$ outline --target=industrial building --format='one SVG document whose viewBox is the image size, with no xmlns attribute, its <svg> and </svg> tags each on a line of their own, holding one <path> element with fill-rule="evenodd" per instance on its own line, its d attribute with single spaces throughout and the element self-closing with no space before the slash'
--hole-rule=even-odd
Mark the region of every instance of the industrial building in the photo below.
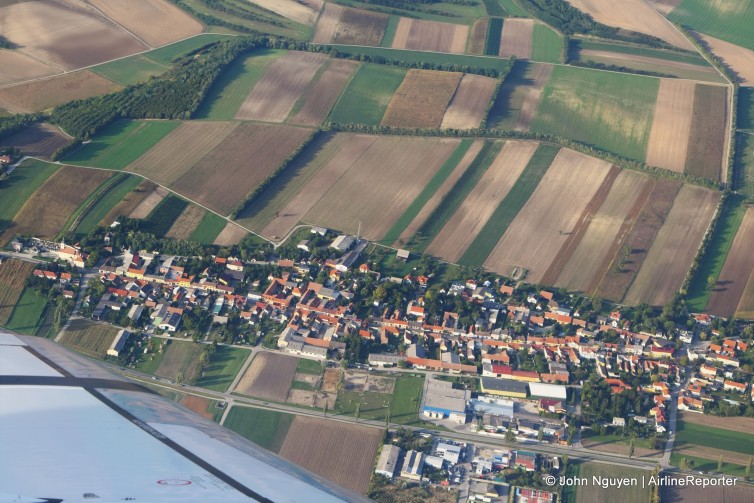
<svg viewBox="0 0 754 503">
<path fill-rule="evenodd" d="M 374 472 L 389 478 L 394 478 L 398 462 L 402 449 L 396 445 L 388 444 L 384 444 Z"/>
<path fill-rule="evenodd" d="M 528 388 L 526 383 L 511 380 L 492 378 L 494 377 L 481 377 L 481 391 L 488 394 L 520 398 L 526 398 L 527 394 Z"/>
<path fill-rule="evenodd" d="M 514 403 L 512 400 L 496 399 L 491 399 L 487 397 L 481 397 L 478 399 L 471 399 L 471 406 L 475 414 L 481 415 L 488 414 L 512 418 L 514 414 Z"/>
<path fill-rule="evenodd" d="M 461 390 L 453 389 L 452 384 L 453 383 L 431 379 L 427 381 L 424 401 L 422 407 L 422 414 L 428 417 L 438 419 L 447 418 L 460 424 L 466 423 L 466 406 L 471 395 L 470 390 Z"/>
<path fill-rule="evenodd" d="M 107 351 L 107 355 L 117 357 L 120 353 L 124 347 L 131 333 L 122 328 L 118 333 Z"/>
<path fill-rule="evenodd" d="M 550 398 L 565 401 L 567 397 L 566 392 L 566 386 L 560 385 L 540 383 L 529 383 L 529 389 L 531 397 L 538 398 Z"/>
<path fill-rule="evenodd" d="M 458 445 L 441 442 L 436 446 L 435 451 L 435 455 L 441 457 L 446 461 L 453 465 L 458 463 L 461 456 L 462 446 Z"/>
<path fill-rule="evenodd" d="M 414 480 L 420 480 L 422 475 L 425 459 L 425 455 L 421 452 L 410 450 L 405 455 L 401 468 L 400 475 L 403 477 Z"/>
</svg>

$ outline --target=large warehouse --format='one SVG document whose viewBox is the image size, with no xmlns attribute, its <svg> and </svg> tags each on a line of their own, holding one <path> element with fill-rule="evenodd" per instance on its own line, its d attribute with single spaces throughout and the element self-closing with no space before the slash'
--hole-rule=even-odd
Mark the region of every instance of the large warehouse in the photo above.
<svg viewBox="0 0 754 503">
<path fill-rule="evenodd" d="M 460 424 L 466 423 L 466 406 L 472 393 L 468 390 L 461 390 L 453 389 L 452 383 L 433 379 L 427 381 L 424 401 L 422 407 L 422 414 L 428 417 L 438 419 L 447 418 Z"/>
<path fill-rule="evenodd" d="M 558 385 L 541 383 L 528 383 L 531 398 L 552 398 L 565 401 L 567 397 L 566 387 L 562 385 Z"/>
<path fill-rule="evenodd" d="M 499 379 L 491 377 L 481 377 L 481 391 L 488 394 L 520 398 L 527 398 L 527 383 L 504 379 Z"/>
</svg>

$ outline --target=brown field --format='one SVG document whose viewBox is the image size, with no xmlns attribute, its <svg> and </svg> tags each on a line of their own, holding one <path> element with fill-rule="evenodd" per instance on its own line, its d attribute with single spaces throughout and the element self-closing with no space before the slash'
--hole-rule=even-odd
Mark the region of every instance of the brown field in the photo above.
<svg viewBox="0 0 754 503">
<path fill-rule="evenodd" d="M 70 325 L 63 331 L 60 339 L 60 343 L 79 352 L 95 358 L 105 358 L 107 350 L 120 330 L 115 326 L 86 319 L 80 318 L 71 321 Z"/>
<path fill-rule="evenodd" d="M 313 126 L 318 126 L 326 119 L 331 109 L 350 80 L 359 63 L 354 61 L 338 59 L 332 59 L 327 62 L 327 67 L 316 82 L 312 84 L 302 97 L 303 104 L 298 112 L 288 121 L 292 123 Z"/>
<path fill-rule="evenodd" d="M 628 456 L 629 446 L 615 442 L 602 442 L 587 438 L 583 438 L 581 442 L 584 448 L 600 452 L 604 452 L 626 456 Z M 662 455 L 662 451 L 635 446 L 633 456 L 635 458 L 656 458 Z"/>
<path fill-rule="evenodd" d="M 93 191 L 112 175 L 111 171 L 97 170 L 68 166 L 64 166 L 44 182 L 29 198 L 15 217 L 12 225 L 4 232 L 4 239 L 16 234 L 29 234 L 46 239 L 52 239 L 62 230 L 68 219 Z"/>
<path fill-rule="evenodd" d="M 206 213 L 206 210 L 196 205 L 190 204 L 185 209 L 178 217 L 165 235 L 166 238 L 179 239 L 183 240 L 188 239 L 191 234 L 199 224 Z"/>
<path fill-rule="evenodd" d="M 118 204 L 113 207 L 99 223 L 98 225 L 107 226 L 111 224 L 117 217 L 130 215 L 134 210 L 157 186 L 152 182 L 144 179 L 134 190 L 127 194 Z"/>
<path fill-rule="evenodd" d="M 4 325 L 10 317 L 14 308 L 24 289 L 27 278 L 35 268 L 35 263 L 12 259 L 6 259 L 0 265 L 0 325 Z"/>
<path fill-rule="evenodd" d="M 677 7 L 679 6 L 682 0 L 649 0 L 649 2 L 655 9 L 661 13 L 667 16 L 671 12 Z"/>
<path fill-rule="evenodd" d="M 598 283 L 616 252 L 616 242 L 621 242 L 630 228 L 630 218 L 637 216 L 630 214 L 645 193 L 649 183 L 648 177 L 635 171 L 623 170 L 615 181 L 608 196 L 592 219 L 587 229 L 554 284 L 569 290 L 590 293 L 590 287 L 596 279 Z"/>
<path fill-rule="evenodd" d="M 618 4 L 610 0 L 568 0 L 570 4 L 593 17 L 597 22 L 657 37 L 672 45 L 689 50 L 694 50 L 693 46 L 687 41 L 683 35 L 647 3 L 643 0 L 624 0 Z"/>
<path fill-rule="evenodd" d="M 23 155 L 43 158 L 48 159 L 53 152 L 71 142 L 72 138 L 66 135 L 58 128 L 46 123 L 36 123 L 0 141 L 0 146 L 12 146 L 20 149 Z"/>
<path fill-rule="evenodd" d="M 296 52 L 291 52 L 286 55 L 276 59 L 267 66 L 263 75 L 251 90 L 236 114 L 236 119 L 274 122 L 284 122 L 291 110 L 307 88 L 317 72 L 328 58 L 321 54 Z"/>
<path fill-rule="evenodd" d="M 690 423 L 749 434 L 754 430 L 754 418 L 748 417 L 728 417 L 714 416 L 688 412 L 680 412 L 679 420 Z"/>
<path fill-rule="evenodd" d="M 655 108 L 654 116 L 647 149 L 647 164 L 681 173 L 684 171 L 694 102 L 694 91 L 696 84 L 692 81 L 662 78 L 660 82 Z"/>
<path fill-rule="evenodd" d="M 408 71 L 403 81 L 391 100 L 382 119 L 382 124 L 397 127 L 433 128 L 440 126 L 447 107 L 454 95 L 463 74 L 454 72 L 444 72 L 412 69 Z"/>
<path fill-rule="evenodd" d="M 251 364 L 240 380 L 234 391 L 242 394 L 281 402 L 285 402 L 296 371 L 298 358 L 278 353 L 260 352 L 254 358 Z"/>
<path fill-rule="evenodd" d="M 302 219 L 305 222 L 355 233 L 361 223 L 361 236 L 366 239 L 377 240 L 383 236 L 422 190 L 442 164 L 458 146 L 459 140 L 400 137 L 379 137 L 368 149 L 363 150 L 356 163 L 352 163 L 345 174 L 336 181 L 332 178 L 324 178 L 330 188 Z"/>
<path fill-rule="evenodd" d="M 353 491 L 365 494 L 370 480 L 378 447 L 382 440 L 384 432 L 380 429 L 348 424 L 303 416 L 296 416 L 291 425 L 279 454 L 290 461 Z"/>
<path fill-rule="evenodd" d="M 311 26 L 316 22 L 318 14 L 322 6 L 322 0 L 249 0 L 253 3 L 299 23 Z"/>
<path fill-rule="evenodd" d="M 461 257 L 474 240 L 515 183 L 539 145 L 535 142 L 526 142 L 509 140 L 505 145 L 471 192 L 429 246 L 426 252 L 454 263 Z"/>
<path fill-rule="evenodd" d="M 334 368 L 329 368 L 324 371 L 323 382 L 321 388 L 322 392 L 333 393 L 337 393 L 341 378 L 341 373 L 340 369 Z"/>
<path fill-rule="evenodd" d="M 748 279 L 735 313 L 735 317 L 749 320 L 754 319 L 754 272 L 753 270 Z"/>
<path fill-rule="evenodd" d="M 230 122 L 184 122 L 139 158 L 127 166 L 126 170 L 140 174 L 161 184 L 169 185 L 177 181 L 195 165 L 202 160 L 226 138 L 234 131 L 238 124 Z"/>
<path fill-rule="evenodd" d="M 202 32 L 203 25 L 167 0 L 130 0 L 126 2 L 114 2 L 106 0 L 87 0 L 91 4 L 108 17 L 138 37 L 152 47 L 158 47 L 193 36 Z"/>
<path fill-rule="evenodd" d="M 534 25 L 534 20 L 530 19 L 516 18 L 506 18 L 503 23 L 499 52 L 499 56 L 504 57 L 509 57 L 514 56 L 520 59 L 527 59 L 531 57 L 533 29 Z"/>
<path fill-rule="evenodd" d="M 228 222 L 221 232 L 218 235 L 212 244 L 223 246 L 230 246 L 239 243 L 249 232 L 233 222 Z"/>
<path fill-rule="evenodd" d="M 273 173 L 290 154 L 295 150 L 312 134 L 311 130 L 286 126 L 243 123 L 222 139 L 209 154 L 202 156 L 198 153 L 199 162 L 195 164 L 172 183 L 171 188 L 224 215 L 228 214 L 257 186 Z M 225 134 L 223 126 L 209 131 L 218 131 L 218 136 Z M 158 166 L 166 170 L 161 163 L 150 163 L 150 166 Z M 194 128 L 195 131 L 203 132 L 204 128 Z M 190 166 L 190 161 L 186 158 L 185 164 Z M 163 155 L 168 155 L 169 150 L 165 150 Z M 215 123 L 219 126 L 225 123 Z"/>
<path fill-rule="evenodd" d="M 488 105 L 497 86 L 497 81 L 493 78 L 470 74 L 464 74 L 443 117 L 441 125 L 442 128 L 467 129 L 479 127 L 483 119 Z"/>
<path fill-rule="evenodd" d="M 0 32 L 6 38 L 20 47 L 19 51 L 47 64 L 66 70 L 71 70 L 92 65 L 147 50 L 147 46 L 143 44 L 124 30 L 107 21 L 95 12 L 87 8 L 83 4 L 63 3 L 50 0 L 38 0 L 10 5 L 0 9 Z"/>
<path fill-rule="evenodd" d="M 76 72 L 8 87 L 0 89 L 0 106 L 14 113 L 23 113 L 40 111 L 48 109 L 70 101 L 119 91 L 123 87 L 107 79 L 87 70 Z"/>
<path fill-rule="evenodd" d="M 725 64 L 738 76 L 740 85 L 749 86 L 754 85 L 754 51 L 730 43 L 701 33 L 696 33 L 706 44 L 711 51 L 722 59 Z"/>
<path fill-rule="evenodd" d="M 733 315 L 743 295 L 748 279 L 754 268 L 754 206 L 750 206 L 746 212 L 731 247 L 712 294 L 706 310 L 718 316 L 729 317 Z"/>
<path fill-rule="evenodd" d="M 460 54 L 464 53 L 468 36 L 469 26 L 400 17 L 392 45 L 393 48 Z"/>
<path fill-rule="evenodd" d="M 660 488 L 661 501 L 664 503 L 750 503 L 754 498 L 754 489 L 749 485 L 740 484 L 731 486 L 711 486 L 704 488 L 700 486 L 683 485 L 673 485 L 665 484 Z"/>
<path fill-rule="evenodd" d="M 324 10 L 317 21 L 316 29 L 312 39 L 312 43 L 322 44 L 331 43 L 334 37 L 342 14 L 345 9 L 345 7 L 329 2 L 325 4 Z"/>
<path fill-rule="evenodd" d="M 549 79 L 552 73 L 553 65 L 547 64 L 536 63 L 533 72 L 533 80 L 523 85 L 516 87 L 513 93 L 520 93 L 522 96 L 516 99 L 521 101 L 521 107 L 515 123 L 514 129 L 518 131 L 528 131 L 536 113 L 542 94 L 543 90 Z M 512 96 L 512 99 L 517 97 Z"/>
<path fill-rule="evenodd" d="M 485 17 L 477 20 L 471 27 L 467 49 L 467 54 L 478 55 L 483 55 L 486 41 L 486 35 L 490 19 Z"/>
<path fill-rule="evenodd" d="M 652 180 L 648 191 L 636 203 L 641 206 L 633 209 L 631 215 L 635 214 L 635 222 L 624 239 L 613 243 L 614 253 L 609 268 L 595 288 L 598 296 L 617 302 L 622 300 L 646 257 L 649 249 L 673 204 L 674 199 L 680 188 L 680 182 L 672 180 Z M 622 231 L 619 236 L 624 236 Z"/>
<path fill-rule="evenodd" d="M 669 301 L 682 285 L 685 276 L 692 263 L 705 232 L 708 227 L 720 198 L 721 193 L 703 188 L 684 185 L 677 195 L 672 207 L 649 250 L 645 259 L 624 300 L 629 304 L 638 304 L 644 302 L 654 305 L 663 305 Z"/>
<path fill-rule="evenodd" d="M 210 400 L 206 398 L 193 395 L 186 395 L 180 402 L 183 406 L 209 420 L 214 420 L 214 415 L 207 410 L 210 404 Z"/>
<path fill-rule="evenodd" d="M 17 51 L 5 50 L 0 49 L 0 68 L 4 68 L 0 76 L 0 86 L 24 81 L 52 75 L 59 72 L 59 70 L 18 52 Z"/>
<path fill-rule="evenodd" d="M 151 190 L 143 183 L 139 186 L 144 185 L 143 191 L 132 200 L 128 205 L 134 207 L 128 215 L 130 218 L 137 219 L 147 218 L 152 211 L 169 193 L 167 189 L 161 186 L 156 186 L 152 181 L 146 181 L 152 188 Z M 138 200 L 135 205 L 133 204 L 134 200 Z"/>
<path fill-rule="evenodd" d="M 600 187 L 610 168 L 610 163 L 563 148 L 559 152 L 535 191 L 516 217 L 484 263 L 485 267 L 500 274 L 509 275 L 514 267 L 522 267 L 528 270 L 527 281 L 537 283 L 557 255 L 576 225 L 584 209 Z M 567 199 L 561 196 L 568 193 Z"/>
<path fill-rule="evenodd" d="M 363 10 L 347 8 L 346 6 L 340 16 L 334 35 L 332 39 L 332 43 L 339 44 L 373 46 L 379 46 L 383 37 L 388 22 L 389 16 L 385 14 Z M 328 3 L 328 6 L 333 5 Z"/>
<path fill-rule="evenodd" d="M 722 456 L 724 463 L 731 463 L 745 466 L 751 457 L 751 455 L 732 451 L 701 446 L 700 445 L 689 445 L 675 446 L 674 453 L 683 456 L 697 457 L 712 460 L 717 460 Z"/>
<path fill-rule="evenodd" d="M 675 61 L 631 54 L 608 51 L 594 50 L 585 49 L 579 51 L 579 55 L 584 59 L 592 59 L 607 64 L 614 64 L 620 66 L 627 66 L 637 68 L 641 70 L 650 70 L 659 71 L 665 73 L 662 69 L 670 69 L 673 74 L 672 70 L 678 70 L 678 76 L 681 77 L 688 75 L 694 76 L 701 80 L 709 80 L 720 81 L 719 75 L 715 69 L 709 66 L 703 66 Z"/>
<path fill-rule="evenodd" d="M 726 129 L 729 110 L 726 87 L 720 86 L 698 84 L 695 89 L 692 121 L 690 131 L 686 167 L 686 173 L 715 180 L 719 180 L 728 171 L 724 169 L 727 139 Z"/>
</svg>

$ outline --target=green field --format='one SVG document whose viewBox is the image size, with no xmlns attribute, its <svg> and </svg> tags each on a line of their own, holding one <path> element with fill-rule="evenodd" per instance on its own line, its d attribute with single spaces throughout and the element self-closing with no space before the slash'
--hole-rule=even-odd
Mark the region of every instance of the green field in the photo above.
<svg viewBox="0 0 754 503">
<path fill-rule="evenodd" d="M 754 453 L 754 434 L 748 434 L 737 431 L 727 430 L 685 422 L 680 419 L 677 424 L 676 445 L 678 449 L 687 444 L 691 444 L 701 446 L 746 454 L 750 454 Z"/>
<path fill-rule="evenodd" d="M 307 374 L 318 375 L 322 374 L 323 369 L 321 361 L 316 360 L 312 360 L 304 358 L 299 358 L 296 370 L 297 373 L 303 373 Z"/>
<path fill-rule="evenodd" d="M 239 58 L 223 71 L 219 77 L 215 80 L 195 115 L 196 119 L 228 120 L 233 118 L 251 89 L 261 76 L 269 63 L 285 54 L 286 50 L 262 49 L 255 52 L 247 57 Z"/>
<path fill-rule="evenodd" d="M 199 224 L 189 237 L 190 241 L 198 242 L 204 244 L 212 244 L 227 223 L 223 218 L 214 213 L 207 211 Z"/>
<path fill-rule="evenodd" d="M 167 232 L 175 221 L 188 205 L 187 201 L 173 194 L 169 194 L 155 207 L 147 218 L 142 222 L 141 229 L 158 237 L 163 237 Z"/>
<path fill-rule="evenodd" d="M 541 144 L 537 149 L 525 168 L 508 193 L 495 210 L 473 242 L 459 260 L 459 264 L 475 267 L 481 266 L 489 255 L 534 191 L 560 149 L 560 147 Z"/>
<path fill-rule="evenodd" d="M 472 144 L 472 140 L 466 139 L 461 141 L 458 147 L 444 163 L 418 195 L 383 237 L 380 242 L 388 246 L 392 245 L 400 236 L 400 235 L 416 216 L 453 171 Z"/>
<path fill-rule="evenodd" d="M 149 58 L 161 64 L 169 65 L 175 59 L 207 45 L 218 41 L 231 39 L 234 36 L 213 33 L 209 34 L 200 34 L 194 37 L 168 45 L 158 49 L 153 50 L 147 53 Z"/>
<path fill-rule="evenodd" d="M 77 165 L 116 169 L 122 169 L 146 152 L 177 127 L 181 123 L 176 121 L 163 121 L 117 121 L 100 133 L 89 143 L 74 152 L 65 159 L 66 163 Z"/>
<path fill-rule="evenodd" d="M 398 424 L 422 424 L 418 416 L 424 380 L 423 375 L 403 374 L 396 377 L 394 389 L 392 394 L 371 392 L 358 393 L 341 389 L 339 393 L 335 408 L 335 413 L 345 415 L 355 416 L 358 407 L 360 418 L 379 421 L 385 421 L 389 409 L 390 412 L 390 422 Z"/>
<path fill-rule="evenodd" d="M 393 2 L 393 6 L 383 6 L 376 2 L 367 2 L 356 0 L 337 0 L 335 3 L 357 8 L 392 14 L 403 15 L 407 17 L 459 24 L 471 24 L 477 19 L 487 14 L 484 3 L 478 0 L 466 3 L 442 0 L 425 4 L 415 4 L 410 0 L 405 0 L 401 2 Z M 412 10 L 401 9 L 398 3 L 403 3 L 414 6 Z"/>
<path fill-rule="evenodd" d="M 725 1 L 695 0 L 684 0 L 667 16 L 670 20 L 678 24 L 749 49 L 754 50 L 754 9 L 754 0 L 731 0 Z"/>
<path fill-rule="evenodd" d="M 531 127 L 532 131 L 556 135 L 579 141 L 639 161 L 644 161 L 660 80 L 654 78 L 571 67 L 556 66 L 545 88 Z"/>
<path fill-rule="evenodd" d="M 274 452 L 278 452 L 282 446 L 291 424 L 296 416 L 292 414 L 248 407 L 233 406 L 229 412 L 223 425 L 262 447 Z"/>
<path fill-rule="evenodd" d="M 737 113 L 737 127 L 740 129 L 754 130 L 754 87 L 740 87 L 738 92 Z"/>
<path fill-rule="evenodd" d="M 498 0 L 482 0 L 485 6 L 488 17 L 489 16 L 505 17 L 508 13 L 503 7 Z"/>
<path fill-rule="evenodd" d="M 420 374 L 415 375 L 411 374 L 405 374 L 396 379 L 395 387 L 392 396 L 390 423 L 406 424 L 419 423 L 418 414 L 424 382 L 424 376 Z"/>
<path fill-rule="evenodd" d="M 491 3 L 495 2 L 501 6 L 505 10 L 506 16 L 515 17 L 522 17 L 526 18 L 531 17 L 515 0 L 485 0 L 485 3 Z"/>
<path fill-rule="evenodd" d="M 736 234 L 746 212 L 745 197 L 737 194 L 731 194 L 728 198 L 725 208 L 718 221 L 706 250 L 700 261 L 699 266 L 688 288 L 687 305 L 692 312 L 702 312 L 706 307 L 712 292 L 707 286 L 708 277 L 713 276 L 717 281 Z"/>
<path fill-rule="evenodd" d="M 42 321 L 42 316 L 47 305 L 47 298 L 36 293 L 34 289 L 26 287 L 16 304 L 9 319 L 5 325 L 6 328 L 22 334 L 31 335 L 35 335 Z"/>
<path fill-rule="evenodd" d="M 369 125 L 379 125 L 387 107 L 393 95 L 403 81 L 406 73 L 405 69 L 366 63 L 359 68 L 333 108 L 329 117 L 329 121 L 339 123 L 359 123 Z"/>
<path fill-rule="evenodd" d="M 137 187 L 143 178 L 133 175 L 123 175 L 113 183 L 107 190 L 87 212 L 85 216 L 81 219 L 75 230 L 76 234 L 81 235 L 86 235 L 93 231 L 112 208 L 116 205 L 129 193 Z"/>
<path fill-rule="evenodd" d="M 570 461 L 568 467 L 568 475 L 586 479 L 588 484 L 566 488 L 563 495 L 563 501 L 569 503 L 605 503 L 616 501 L 623 503 L 645 503 L 650 501 L 650 488 L 647 484 L 642 482 L 642 477 L 647 483 L 651 474 L 650 470 L 643 470 L 626 466 L 612 465 L 594 462 L 578 462 Z M 626 478 L 638 480 L 636 485 L 626 485 L 620 488 L 605 487 L 592 483 L 594 477 L 602 477 L 611 479 Z"/>
<path fill-rule="evenodd" d="M 124 86 L 148 81 L 151 77 L 160 75 L 170 68 L 166 65 L 155 61 L 144 55 L 141 54 L 106 63 L 92 68 L 92 71 L 104 77 Z"/>
<path fill-rule="evenodd" d="M 409 63 L 448 64 L 453 65 L 466 66 L 499 72 L 505 71 L 509 65 L 509 59 L 478 56 L 438 53 L 374 47 L 358 47 L 342 45 L 327 45 L 328 48 L 335 48 L 339 54 L 357 57 L 361 54 L 373 57 L 381 57 L 386 59 Z"/>
<path fill-rule="evenodd" d="M 747 196 L 750 200 L 754 200 L 754 135 L 743 133 L 736 134 L 737 145 L 734 170 L 735 190 L 739 191 Z"/>
<path fill-rule="evenodd" d="M 227 346 L 218 346 L 215 353 L 212 356 L 208 364 L 203 371 L 203 375 L 197 379 L 196 385 L 205 388 L 221 392 L 225 392 L 239 372 L 250 352 L 246 350 Z"/>
<path fill-rule="evenodd" d="M 27 158 L 21 165 L 15 168 L 8 178 L 0 183 L 0 227 L 0 232 L 7 228 L 28 198 L 53 174 L 59 169 L 59 165 Z"/>
<path fill-rule="evenodd" d="M 397 28 L 400 18 L 399 16 L 394 15 L 390 15 L 381 41 L 380 46 L 387 48 L 391 47 L 392 45 Z"/>
<path fill-rule="evenodd" d="M 504 20 L 501 18 L 490 18 L 485 39 L 484 55 L 496 56 L 499 54 L 502 31 Z"/>
<path fill-rule="evenodd" d="M 312 32 L 312 28 L 292 21 L 268 10 L 243 0 L 215 0 L 211 2 L 204 0 L 184 0 L 176 5 L 181 7 L 185 4 L 188 13 L 193 16 L 202 18 L 206 31 L 214 33 L 233 33 L 244 35 L 251 33 L 260 35 L 267 34 L 278 35 L 303 41 L 310 39 Z"/>
<path fill-rule="evenodd" d="M 549 63 L 558 63 L 562 62 L 561 54 L 564 48 L 564 40 L 562 36 L 548 26 L 540 23 L 535 23 L 533 28 L 531 60 Z"/>
<path fill-rule="evenodd" d="M 681 461 L 684 457 L 688 461 L 693 462 L 693 469 L 707 473 L 713 473 L 718 471 L 718 460 L 713 460 L 680 454 L 673 452 L 670 457 L 670 463 L 674 466 L 680 466 Z M 732 476 L 743 477 L 745 476 L 745 467 L 743 466 L 726 462 L 723 458 L 723 465 L 720 473 Z"/>
</svg>

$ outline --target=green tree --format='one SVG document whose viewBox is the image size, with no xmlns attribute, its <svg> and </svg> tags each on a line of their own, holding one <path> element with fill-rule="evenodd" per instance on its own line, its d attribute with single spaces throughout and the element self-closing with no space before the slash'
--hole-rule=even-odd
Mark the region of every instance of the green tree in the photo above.
<svg viewBox="0 0 754 503">
<path fill-rule="evenodd" d="M 514 444 L 516 441 L 516 435 L 512 428 L 512 426 L 509 426 L 507 432 L 506 430 L 505 438 L 505 442 L 509 444 Z"/>
<path fill-rule="evenodd" d="M 724 456 L 720 455 L 718 460 L 717 467 L 717 472 L 720 473 L 722 472 L 723 464 L 723 457 Z"/>
<path fill-rule="evenodd" d="M 745 468 L 745 479 L 749 479 L 751 475 L 752 465 L 752 459 L 751 455 L 748 459 L 748 460 L 747 464 Z"/>
<path fill-rule="evenodd" d="M 175 381 L 178 384 L 180 384 L 184 382 L 184 373 L 182 372 L 178 372 L 176 376 Z"/>
<path fill-rule="evenodd" d="M 635 439 L 633 438 L 631 438 L 629 446 L 629 450 L 628 455 L 629 457 L 633 457 L 635 449 Z"/>
</svg>

